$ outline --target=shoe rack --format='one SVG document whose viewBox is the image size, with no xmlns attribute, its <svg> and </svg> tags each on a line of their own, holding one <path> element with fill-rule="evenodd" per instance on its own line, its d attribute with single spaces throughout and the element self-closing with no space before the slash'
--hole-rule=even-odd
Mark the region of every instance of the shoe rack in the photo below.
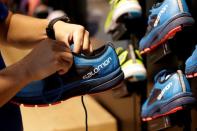
<svg viewBox="0 0 197 131">
<path fill-rule="evenodd" d="M 157 72 L 162 69 L 166 68 L 167 69 L 180 69 L 184 71 L 185 67 L 185 60 L 190 56 L 192 52 L 192 48 L 194 47 L 196 39 L 195 39 L 194 35 L 196 31 L 196 30 L 195 26 L 191 28 L 186 28 L 175 36 L 172 40 L 170 40 L 159 48 L 153 52 L 152 52 L 146 56 L 146 62 L 148 74 L 148 83 L 153 83 L 153 78 L 156 72 Z M 150 131 L 155 131 L 159 130 L 172 131 L 176 130 L 179 131 L 193 131 L 197 129 L 196 123 L 197 124 L 196 118 L 197 116 L 197 112 L 195 108 L 191 109 L 183 110 L 173 114 L 150 121 L 147 124 L 147 130 Z M 197 78 L 190 80 L 190 85 L 194 94 L 197 99 L 197 93 L 196 89 L 197 85 Z M 152 4 L 150 4 L 155 2 L 154 0 L 150 0 L 146 2 L 147 11 L 151 8 Z M 189 9 L 194 11 L 197 9 L 193 9 L 191 5 L 192 1 L 187 0 L 189 8 Z M 152 87 L 151 85 L 147 84 L 147 88 L 148 92 L 150 91 Z M 146 12 L 147 18 L 148 16 L 148 12 Z M 197 20 L 196 17 L 195 20 Z"/>
<path fill-rule="evenodd" d="M 149 93 L 152 88 L 153 84 L 153 78 L 157 72 L 164 68 L 167 69 L 180 69 L 184 70 L 184 63 L 187 58 L 191 53 L 192 47 L 197 41 L 191 37 L 197 37 L 197 33 L 192 33 L 190 29 L 186 29 L 183 34 L 178 34 L 178 38 L 174 40 L 171 40 L 153 53 L 149 54 L 149 56 L 145 57 L 145 63 L 148 73 L 148 79 L 140 83 L 124 82 L 121 86 L 121 88 L 117 88 L 94 96 L 112 115 L 116 117 L 118 126 L 118 131 L 155 131 L 159 130 L 170 131 L 183 131 L 181 130 L 190 131 L 195 131 L 197 127 L 197 111 L 194 109 L 190 110 L 190 109 L 177 112 L 177 113 L 155 120 L 151 121 L 147 123 L 142 122 L 140 117 L 141 107 L 145 100 L 146 100 Z M 128 40 L 128 44 L 132 44 L 133 48 L 138 48 L 138 41 L 142 38 L 145 33 L 147 25 L 147 19 L 149 14 L 149 10 L 156 1 L 157 0 L 139 0 L 143 10 L 143 14 L 141 18 L 130 21 L 124 21 L 124 24 L 119 24 L 117 30 L 112 33 L 112 38 L 114 41 L 121 40 Z M 190 80 L 191 86 L 194 94 L 197 94 L 197 79 L 192 79 L 194 80 Z M 189 7 L 194 7 L 190 9 L 196 11 L 196 0 L 188 0 Z M 181 50 L 175 50 L 178 46 Z M 185 38 L 189 36 L 189 40 Z"/>
</svg>

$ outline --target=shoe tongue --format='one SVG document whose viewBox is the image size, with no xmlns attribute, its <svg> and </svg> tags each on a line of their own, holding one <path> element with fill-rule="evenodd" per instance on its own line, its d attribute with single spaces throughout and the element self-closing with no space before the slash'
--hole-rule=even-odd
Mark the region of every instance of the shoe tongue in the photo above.
<svg viewBox="0 0 197 131">
<path fill-rule="evenodd" d="M 73 53 L 74 48 L 74 44 L 71 44 L 70 47 L 70 48 Z M 88 56 L 82 53 L 79 54 L 82 56 Z"/>
<path fill-rule="evenodd" d="M 162 4 L 164 0 L 156 0 L 156 2 L 153 6 L 153 8 L 157 8 L 158 7 Z"/>
<path fill-rule="evenodd" d="M 173 72 L 165 69 L 161 71 L 155 76 L 154 80 L 155 84 L 158 80 L 162 82 L 163 81 L 167 79 L 171 76 L 172 73 Z"/>
</svg>

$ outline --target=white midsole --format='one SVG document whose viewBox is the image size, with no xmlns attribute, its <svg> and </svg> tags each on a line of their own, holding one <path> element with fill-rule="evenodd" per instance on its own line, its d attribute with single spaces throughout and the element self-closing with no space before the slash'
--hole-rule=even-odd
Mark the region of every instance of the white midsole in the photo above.
<svg viewBox="0 0 197 131">
<path fill-rule="evenodd" d="M 139 12 L 140 15 L 142 11 L 140 4 L 139 6 L 139 3 L 135 2 L 128 1 L 126 2 L 122 5 L 117 8 L 114 12 L 114 14 L 112 18 L 113 21 L 115 21 L 122 15 L 129 12 Z"/>
<path fill-rule="evenodd" d="M 130 78 L 128 77 L 139 76 L 145 76 L 146 78 L 146 72 L 145 68 L 142 64 L 136 63 L 133 64 L 125 67 L 123 65 L 122 70 L 124 74 L 125 79 Z"/>
</svg>

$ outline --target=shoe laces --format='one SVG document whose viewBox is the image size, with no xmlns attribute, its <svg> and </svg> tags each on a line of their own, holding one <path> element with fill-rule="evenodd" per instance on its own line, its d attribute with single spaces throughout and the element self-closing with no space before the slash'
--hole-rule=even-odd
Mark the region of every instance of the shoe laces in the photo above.
<svg viewBox="0 0 197 131">
<path fill-rule="evenodd" d="M 149 11 L 148 25 L 147 29 L 146 30 L 145 37 L 148 33 L 149 35 L 149 33 L 152 29 L 154 27 L 154 23 L 157 17 L 157 14 L 153 14 L 153 11 L 154 9 L 159 7 L 162 3 L 163 2 L 158 2 L 156 3 L 155 3 Z"/>
<path fill-rule="evenodd" d="M 156 3 L 154 3 L 152 7 L 149 11 L 149 12 L 151 15 L 154 9 L 159 7 L 163 2 L 163 0 L 157 0 Z"/>
<path fill-rule="evenodd" d="M 162 82 L 166 80 L 170 77 L 173 72 L 174 71 L 163 69 L 165 70 L 160 71 L 155 77 L 154 79 L 154 83 L 156 83 L 158 81 Z"/>
<path fill-rule="evenodd" d="M 171 75 L 173 72 L 170 70 L 163 69 L 163 70 L 158 73 L 154 78 L 154 83 L 156 83 L 158 81 L 162 82 L 163 81 L 167 80 Z M 149 94 L 149 96 L 153 96 L 152 95 L 154 91 L 154 90 L 153 88 Z"/>
</svg>

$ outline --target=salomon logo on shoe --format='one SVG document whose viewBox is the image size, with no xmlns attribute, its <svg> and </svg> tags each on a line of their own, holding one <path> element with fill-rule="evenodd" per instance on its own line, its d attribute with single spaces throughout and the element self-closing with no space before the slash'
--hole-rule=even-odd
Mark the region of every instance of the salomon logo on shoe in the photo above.
<svg viewBox="0 0 197 131">
<path fill-rule="evenodd" d="M 154 26 L 155 28 L 158 24 L 163 13 L 164 14 L 165 13 L 168 7 L 168 5 L 165 5 L 161 10 L 158 15 L 156 20 L 155 21 Z"/>
<path fill-rule="evenodd" d="M 154 85 L 149 97 L 148 98 L 143 105 L 142 108 L 141 116 L 143 121 L 148 121 L 164 116 L 171 114 L 188 107 L 189 107 L 197 102 L 196 101 L 191 91 L 190 86 L 188 81 L 184 75 L 181 71 L 182 70 L 174 71 L 166 70 L 162 70 L 155 76 L 154 81 Z"/>
<path fill-rule="evenodd" d="M 84 78 L 82 79 L 88 79 L 95 75 L 95 74 L 99 73 L 99 71 L 107 66 L 111 63 L 112 59 L 110 56 L 109 58 L 105 60 L 102 64 L 99 65 L 91 71 L 82 77 Z"/>
<path fill-rule="evenodd" d="M 161 99 L 167 90 L 168 91 L 172 86 L 172 82 L 171 82 L 166 86 L 165 86 L 163 90 L 161 92 L 157 98 L 157 100 L 161 100 Z"/>
</svg>

